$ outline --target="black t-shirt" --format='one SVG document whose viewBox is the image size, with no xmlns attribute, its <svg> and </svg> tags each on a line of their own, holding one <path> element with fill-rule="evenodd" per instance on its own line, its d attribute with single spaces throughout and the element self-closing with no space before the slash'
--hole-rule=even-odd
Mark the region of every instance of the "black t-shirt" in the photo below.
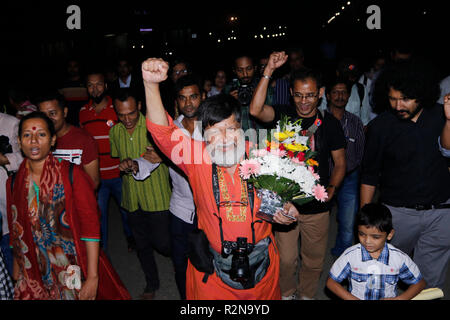
<svg viewBox="0 0 450 320">
<path fill-rule="evenodd" d="M 442 134 L 445 118 L 442 104 L 436 104 L 435 106 L 423 110 L 416 123 L 409 120 L 400 120 L 391 111 L 386 111 L 369 123 L 368 127 L 365 151 L 362 163 L 361 183 L 374 186 L 380 184 L 380 198 L 382 202 L 394 206 L 405 206 L 437 204 L 445 202 L 450 196 L 450 176 L 447 159 L 441 154 L 438 144 L 438 137 Z"/>
<path fill-rule="evenodd" d="M 318 116 L 322 121 L 322 123 L 318 128 L 314 136 L 317 154 L 315 158 L 319 164 L 318 173 L 320 177 L 320 182 L 324 187 L 328 187 L 330 176 L 330 166 L 331 152 L 346 147 L 346 142 L 344 133 L 341 124 L 333 115 L 328 112 L 324 112 L 324 117 L 319 110 L 315 116 L 308 118 L 302 118 L 297 114 L 295 106 L 285 105 L 274 105 L 275 117 L 272 126 L 276 128 L 276 122 L 284 115 L 289 116 L 294 121 L 302 119 L 301 128 L 307 130 L 314 122 Z M 301 214 L 312 214 L 324 212 L 330 210 L 330 202 L 324 203 L 314 200 L 306 204 L 297 207 Z"/>
</svg>

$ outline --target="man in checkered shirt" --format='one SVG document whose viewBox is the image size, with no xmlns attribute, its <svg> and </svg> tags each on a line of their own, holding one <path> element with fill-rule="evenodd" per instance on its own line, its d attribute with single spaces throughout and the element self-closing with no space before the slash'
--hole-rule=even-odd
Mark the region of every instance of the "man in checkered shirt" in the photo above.
<svg viewBox="0 0 450 320">
<path fill-rule="evenodd" d="M 410 300 L 423 290 L 426 284 L 417 266 L 408 255 L 386 242 L 392 239 L 394 232 L 392 225 L 392 215 L 387 207 L 380 204 L 371 203 L 364 206 L 356 218 L 356 223 L 358 230 L 359 243 L 347 249 L 335 262 L 331 268 L 327 282 L 327 287 L 340 298 L 347 300 L 377 300 L 381 299 L 388 300 Z M 398 279 L 409 285 L 408 289 L 400 295 L 397 294 L 397 285 Z M 346 278 L 349 282 L 348 292 L 340 283 Z"/>
</svg>

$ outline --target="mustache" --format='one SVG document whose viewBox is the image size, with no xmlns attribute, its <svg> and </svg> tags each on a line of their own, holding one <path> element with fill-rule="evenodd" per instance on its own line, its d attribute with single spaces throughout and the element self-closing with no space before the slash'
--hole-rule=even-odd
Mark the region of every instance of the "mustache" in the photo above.
<svg viewBox="0 0 450 320">
<path fill-rule="evenodd" d="M 411 114 L 411 112 L 407 110 L 395 110 L 393 111 L 397 114 L 404 113 Z"/>
</svg>

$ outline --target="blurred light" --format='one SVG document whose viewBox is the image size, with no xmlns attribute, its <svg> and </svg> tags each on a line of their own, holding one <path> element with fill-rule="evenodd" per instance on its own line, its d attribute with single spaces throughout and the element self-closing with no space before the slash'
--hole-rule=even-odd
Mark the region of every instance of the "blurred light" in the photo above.
<svg viewBox="0 0 450 320">
<path fill-rule="evenodd" d="M 134 50 L 135 46 L 135 45 L 133 45 L 132 47 Z"/>
<path fill-rule="evenodd" d="M 343 10 L 346 8 L 344 6 L 340 8 Z"/>
<path fill-rule="evenodd" d="M 348 0 L 347 5 L 350 5 L 352 3 L 349 1 Z"/>
<path fill-rule="evenodd" d="M 266 27 L 264 27 L 263 30 L 266 30 Z"/>
<path fill-rule="evenodd" d="M 144 48 L 144 45 L 141 45 L 141 48 Z"/>
<path fill-rule="evenodd" d="M 114 34 L 108 34 L 104 35 L 104 37 L 113 37 L 116 35 Z"/>
<path fill-rule="evenodd" d="M 339 16 L 340 14 L 340 12 L 338 12 L 337 11 L 336 16 Z"/>
<path fill-rule="evenodd" d="M 212 34 L 212 32 L 209 32 L 210 37 Z"/>
<path fill-rule="evenodd" d="M 142 28 L 141 27 L 140 32 L 151 32 L 154 30 L 151 28 Z"/>
<path fill-rule="evenodd" d="M 334 16 L 330 18 L 327 23 L 329 24 L 334 18 L 335 20 L 335 16 Z"/>
<path fill-rule="evenodd" d="M 222 41 L 219 39 L 216 41 L 219 43 Z"/>
</svg>

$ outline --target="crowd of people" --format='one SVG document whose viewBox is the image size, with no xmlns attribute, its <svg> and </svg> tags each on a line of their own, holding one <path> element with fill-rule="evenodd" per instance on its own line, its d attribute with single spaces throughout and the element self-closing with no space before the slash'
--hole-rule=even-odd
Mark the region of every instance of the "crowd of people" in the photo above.
<svg viewBox="0 0 450 320">
<path fill-rule="evenodd" d="M 448 78 L 440 81 L 430 62 L 408 51 L 394 50 L 388 55 L 376 55 L 366 73 L 355 56 L 337 61 L 335 69 L 326 71 L 309 68 L 302 49 L 294 48 L 287 51 L 275 51 L 258 59 L 246 54 L 234 56 L 232 72 L 218 67 L 211 76 L 196 72 L 184 58 L 168 62 L 160 58 L 149 58 L 136 67 L 126 59 L 120 58 L 115 68 L 102 69 L 97 66 L 81 74 L 79 61 L 72 60 L 67 63 L 68 78 L 57 88 L 50 88 L 32 95 L 18 87 L 8 90 L 10 114 L 0 113 L 0 210 L 1 214 L 0 299 L 132 299 L 109 260 L 108 231 L 109 200 L 113 197 L 120 208 L 124 236 L 130 253 L 135 252 L 145 277 L 141 299 L 153 300 L 160 285 L 154 250 L 171 258 L 180 299 L 205 299 L 313 300 L 318 291 L 327 248 L 331 209 L 336 208 L 338 231 L 331 253 L 335 258 L 326 286 L 338 297 L 344 299 L 412 299 L 425 288 L 444 288 L 450 257 L 450 90 Z M 239 163 L 248 156 L 253 144 L 263 144 L 265 135 L 284 115 L 299 121 L 316 155 L 320 184 L 325 186 L 328 198 L 325 202 L 315 200 L 300 206 L 288 201 L 270 222 L 255 217 L 261 203 L 254 186 L 239 175 Z M 396 289 L 399 280 L 408 286 L 401 293 Z"/>
</svg>

